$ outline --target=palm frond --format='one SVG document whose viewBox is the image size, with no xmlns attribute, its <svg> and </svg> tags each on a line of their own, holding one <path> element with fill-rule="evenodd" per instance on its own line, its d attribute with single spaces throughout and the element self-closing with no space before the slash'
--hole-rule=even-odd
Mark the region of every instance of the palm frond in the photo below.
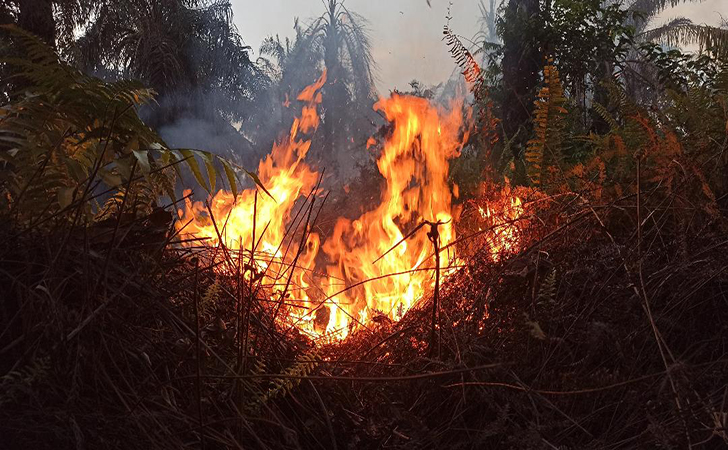
<svg viewBox="0 0 728 450">
<path fill-rule="evenodd" d="M 694 24 L 691 20 L 684 18 L 676 18 L 665 24 L 642 34 L 640 37 L 648 41 L 659 42 L 672 46 L 681 46 L 698 45 L 701 51 L 709 51 L 714 53 L 719 56 L 724 56 L 728 55 L 728 29 L 721 28 L 705 25 L 700 25 Z"/>
<path fill-rule="evenodd" d="M 704 0 L 635 0 L 628 6 L 628 10 L 640 13 L 644 15 L 645 19 L 651 18 L 668 8 L 677 6 L 682 3 L 691 2 L 700 2 Z"/>
</svg>

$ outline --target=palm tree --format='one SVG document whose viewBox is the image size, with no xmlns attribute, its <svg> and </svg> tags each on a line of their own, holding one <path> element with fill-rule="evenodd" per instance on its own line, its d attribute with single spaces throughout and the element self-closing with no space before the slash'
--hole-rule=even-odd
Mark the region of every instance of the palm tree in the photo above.
<svg viewBox="0 0 728 450">
<path fill-rule="evenodd" d="M 296 40 L 283 42 L 278 39 L 268 38 L 260 52 L 274 57 L 278 61 L 279 79 L 282 95 L 294 96 L 302 87 L 315 79 L 315 73 L 325 69 L 327 73 L 327 81 L 323 88 L 322 115 L 322 154 L 314 155 L 331 163 L 338 159 L 338 164 L 345 163 L 340 156 L 350 145 L 348 137 L 357 134 L 362 123 L 361 119 L 370 109 L 376 96 L 373 73 L 375 66 L 371 53 L 371 48 L 366 19 L 346 7 L 343 0 L 325 0 L 326 12 L 314 19 L 305 27 L 295 24 Z"/>
<path fill-rule="evenodd" d="M 362 16 L 348 10 L 344 5 L 343 0 L 328 0 L 328 5 L 325 14 L 314 20 L 304 33 L 305 38 L 323 53 L 323 60 L 328 74 L 330 90 L 334 86 L 349 93 L 352 100 L 366 100 L 371 99 L 374 92 L 373 59 L 371 55 L 371 46 L 367 28 L 367 22 Z"/>
<path fill-rule="evenodd" d="M 17 11 L 17 24 L 22 28 L 36 35 L 54 48 L 58 42 L 62 48 L 73 40 L 74 33 L 79 26 L 83 25 L 100 6 L 106 3 L 114 3 L 110 0 L 7 0 L 6 6 L 0 7 L 0 10 L 6 8 Z"/>
<path fill-rule="evenodd" d="M 348 10 L 340 0 L 328 0 L 327 10 L 323 15 L 313 21 L 305 32 L 304 37 L 322 57 L 327 73 L 327 83 L 323 89 L 323 108 L 324 120 L 322 125 L 323 137 L 323 150 L 330 159 L 333 155 L 335 147 L 346 147 L 346 138 L 355 132 L 350 128 L 356 116 L 362 113 L 362 108 L 369 109 L 374 95 L 374 81 L 373 72 L 374 64 L 371 54 L 371 47 L 365 19 L 359 15 Z"/>
<path fill-rule="evenodd" d="M 113 4 L 103 5 L 97 12 L 93 21 L 76 43 L 71 53 L 77 64 L 87 71 L 118 77 L 140 79 L 158 92 L 161 114 L 153 116 L 153 125 L 161 126 L 172 122 L 184 115 L 209 116 L 224 115 L 227 119 L 238 121 L 246 119 L 257 94 L 266 84 L 266 79 L 249 57 L 250 48 L 244 45 L 232 22 L 232 8 L 228 0 L 200 1 L 168 0 L 127 0 Z"/>
<path fill-rule="evenodd" d="M 50 0 L 19 0 L 19 4 L 18 25 L 22 28 L 33 33 L 52 46 L 55 46 L 56 28 L 53 12 L 53 2 Z"/>
<path fill-rule="evenodd" d="M 296 17 L 293 28 L 296 35 L 292 38 L 286 38 L 282 41 L 279 36 L 274 37 L 270 36 L 264 39 L 260 49 L 261 56 L 257 62 L 268 71 L 270 77 L 276 80 L 283 100 L 287 95 L 289 99 L 312 81 L 319 77 L 324 67 L 320 50 L 311 47 L 311 38 L 306 34 L 307 30 L 302 27 Z"/>
<path fill-rule="evenodd" d="M 19 26 L 40 37 L 85 71 L 108 78 L 138 78 L 158 92 L 161 106 L 151 118 L 152 125 L 163 125 L 194 109 L 197 115 L 213 116 L 222 114 L 230 121 L 244 121 L 256 100 L 256 96 L 267 84 L 266 78 L 249 57 L 249 48 L 244 45 L 232 22 L 232 8 L 228 0 L 9 0 L 0 10 L 5 21 L 16 20 Z M 201 105 L 209 107 L 204 111 L 199 110 Z"/>
<path fill-rule="evenodd" d="M 292 123 L 297 112 L 295 99 L 298 93 L 321 76 L 322 67 L 314 53 L 303 48 L 301 41 L 302 29 L 295 18 L 294 25 L 295 37 L 281 39 L 279 35 L 266 37 L 261 44 L 256 64 L 270 81 L 269 87 L 263 98 L 266 114 L 258 114 L 251 117 L 245 129 L 245 133 L 262 146 L 269 148 L 280 136 L 281 130 L 288 129 Z"/>
<path fill-rule="evenodd" d="M 661 43 L 671 46 L 697 45 L 702 49 L 707 49 L 725 57 L 728 52 L 728 32 L 725 28 L 695 24 L 689 19 L 682 17 L 675 18 L 655 28 L 649 28 L 655 18 L 662 12 L 681 3 L 698 2 L 703 0 L 632 0 L 628 7 L 629 11 L 635 13 L 632 24 L 635 26 L 636 36 L 640 41 Z"/>
<path fill-rule="evenodd" d="M 630 25 L 634 26 L 636 42 L 661 44 L 673 47 L 678 47 L 696 44 L 703 50 L 708 50 L 719 56 L 725 57 L 728 53 L 728 29 L 694 24 L 691 20 L 682 17 L 676 18 L 656 27 L 651 28 L 657 16 L 668 8 L 683 3 L 701 1 L 699 0 L 631 0 L 627 7 L 629 11 L 633 13 Z M 659 100 L 658 91 L 654 87 L 660 84 L 657 78 L 657 70 L 652 62 L 642 57 L 639 51 L 635 48 L 628 56 L 625 66 L 628 70 L 625 74 L 625 87 L 630 96 L 646 104 Z"/>
<path fill-rule="evenodd" d="M 497 27 L 498 17 L 498 11 L 505 0 L 488 0 L 488 4 L 487 7 L 484 0 L 480 0 L 478 6 L 480 11 L 480 15 L 478 22 L 480 26 L 480 30 L 474 40 L 477 42 L 482 42 L 486 44 L 496 44 L 500 43 L 500 39 L 498 35 Z"/>
</svg>

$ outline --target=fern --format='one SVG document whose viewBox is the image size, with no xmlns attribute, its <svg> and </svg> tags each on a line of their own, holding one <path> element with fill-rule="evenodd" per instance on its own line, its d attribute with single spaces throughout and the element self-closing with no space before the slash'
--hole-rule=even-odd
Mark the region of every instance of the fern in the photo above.
<svg viewBox="0 0 728 450">
<path fill-rule="evenodd" d="M 35 359 L 26 366 L 16 371 L 11 371 L 0 378 L 0 406 L 16 400 L 22 391 L 41 381 L 46 378 L 50 368 L 50 357 L 42 357 Z"/>
<path fill-rule="evenodd" d="M 448 22 L 444 27 L 443 33 L 446 44 L 449 48 L 450 53 L 462 71 L 462 74 L 467 82 L 471 84 L 473 93 L 477 96 L 484 86 L 484 80 L 483 71 L 471 53 L 453 31 L 449 28 L 449 16 Z"/>
<path fill-rule="evenodd" d="M 616 120 L 608 110 L 605 106 L 597 102 L 592 105 L 594 110 L 609 126 L 611 131 L 615 131 L 619 129 L 619 125 Z"/>
<path fill-rule="evenodd" d="M 200 305 L 201 314 L 206 316 L 210 315 L 212 310 L 220 298 L 220 295 L 222 291 L 222 286 L 220 283 L 218 278 L 215 278 L 215 280 L 206 290 L 201 300 Z"/>
<path fill-rule="evenodd" d="M 538 295 L 538 299 L 539 303 L 554 303 L 556 295 L 556 285 L 557 281 L 556 274 L 556 270 L 552 269 L 543 281 L 539 289 Z"/>
<path fill-rule="evenodd" d="M 316 362 L 320 359 L 316 350 L 314 350 L 302 356 L 296 363 L 281 372 L 281 376 L 269 379 L 267 383 L 267 388 L 263 388 L 262 378 L 253 377 L 251 382 L 243 382 L 243 386 L 248 395 L 248 401 L 245 408 L 250 411 L 258 411 L 261 406 L 276 398 L 284 397 L 292 392 L 301 382 L 301 377 L 305 377 L 311 374 L 314 370 L 316 366 Z M 252 375 L 262 375 L 267 373 L 267 369 L 265 363 L 259 360 L 254 366 L 252 370 Z"/>
<path fill-rule="evenodd" d="M 564 120 L 567 111 L 563 106 L 566 102 L 558 71 L 551 59 L 544 69 L 544 85 L 541 89 L 535 104 L 534 122 L 535 126 L 535 137 L 528 142 L 525 157 L 528 164 L 528 174 L 531 181 L 534 185 L 543 187 L 546 183 L 546 175 L 548 167 L 555 160 L 559 153 L 563 138 Z"/>
<path fill-rule="evenodd" d="M 137 110 L 140 105 L 153 101 L 154 92 L 133 81 L 106 82 L 83 74 L 60 60 L 53 50 L 36 37 L 13 26 L 0 26 L 0 32 L 10 33 L 15 41 L 25 52 L 25 58 L 1 58 L 0 63 L 5 65 L 12 80 L 16 83 L 11 103 L 0 107 L 0 211 L 14 212 L 16 223 L 28 225 L 53 217 L 70 217 L 58 214 L 70 208 L 81 208 L 87 223 L 110 217 L 125 197 L 127 211 L 139 214 L 149 212 L 156 199 L 163 193 L 175 199 L 175 177 L 170 165 L 176 167 L 182 160 L 191 169 L 201 186 L 211 192 L 218 174 L 225 175 L 235 194 L 237 190 L 236 174 L 228 162 L 208 152 L 196 150 L 172 150 L 138 117 Z M 106 192 L 110 200 L 99 205 L 91 200 L 99 192 Z M 207 177 L 203 177 L 199 167 L 198 158 L 206 167 Z"/>
<path fill-rule="evenodd" d="M 498 124 L 500 121 L 493 112 L 493 104 L 488 91 L 485 80 L 485 73 L 471 53 L 449 26 L 449 13 L 448 16 L 448 22 L 444 27 L 444 39 L 451 55 L 460 69 L 466 81 L 470 86 L 470 90 L 473 94 L 475 103 L 478 107 L 477 112 L 480 133 L 485 143 L 492 147 L 499 139 L 499 135 L 496 131 Z"/>
<path fill-rule="evenodd" d="M 258 359 L 253 366 L 250 371 L 251 378 L 247 379 L 243 379 L 239 381 L 239 386 L 245 396 L 245 401 L 242 406 L 246 412 L 253 413 L 258 413 L 265 399 L 267 390 L 264 386 L 265 379 L 261 375 L 266 375 L 268 371 L 266 364 L 262 359 Z"/>
<path fill-rule="evenodd" d="M 272 386 L 264 395 L 261 400 L 262 404 L 277 397 L 282 397 L 287 395 L 296 387 L 300 384 L 301 379 L 291 377 L 304 377 L 309 375 L 315 368 L 316 362 L 319 358 L 317 352 L 314 350 L 302 356 L 300 360 L 293 365 L 283 371 L 280 378 L 274 378 L 271 382 Z"/>
</svg>

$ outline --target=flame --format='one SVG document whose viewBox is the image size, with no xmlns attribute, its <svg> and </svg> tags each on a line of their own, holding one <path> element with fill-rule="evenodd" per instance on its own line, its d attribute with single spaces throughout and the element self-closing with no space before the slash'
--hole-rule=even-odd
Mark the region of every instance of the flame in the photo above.
<svg viewBox="0 0 728 450">
<path fill-rule="evenodd" d="M 433 284 L 434 253 L 429 226 L 420 226 L 425 222 L 436 223 L 440 247 L 446 246 L 455 240 L 453 192 L 457 195 L 457 185 L 451 190 L 448 181 L 449 160 L 457 156 L 467 138 L 463 125 L 469 118 L 464 115 L 462 101 L 454 103 L 448 111 L 434 106 L 425 99 L 394 94 L 374 105 L 393 126 L 384 140 L 376 166 L 385 180 L 379 203 L 355 220 L 339 218 L 331 235 L 324 242 L 318 234 L 301 229 L 301 197 L 314 196 L 319 174 L 304 162 L 311 145 L 310 136 L 321 123 L 317 111 L 326 77 L 325 71 L 318 81 L 304 90 L 297 98 L 303 103 L 301 116 L 294 121 L 288 137 L 275 144 L 270 154 L 259 163 L 258 176 L 271 196 L 248 189 L 235 198 L 230 192 L 220 191 L 207 204 L 188 201 L 180 214 L 179 228 L 214 248 L 224 244 L 226 249 L 240 249 L 240 254 L 255 255 L 255 271 L 264 272 L 277 319 L 314 337 L 329 340 L 343 339 L 353 330 L 386 317 L 399 320 Z M 440 253 L 440 266 L 446 275 L 457 261 L 451 250 Z M 373 137 L 367 141 L 367 149 L 379 144 Z M 519 213 L 514 203 L 513 214 Z M 499 245 L 505 249 L 505 240 Z"/>
<path fill-rule="evenodd" d="M 373 138 L 375 137 L 369 137 L 367 141 L 366 146 L 367 150 L 368 150 L 377 144 L 377 141 Z"/>
<path fill-rule="evenodd" d="M 526 208 L 521 198 L 513 190 L 507 178 L 503 187 L 496 192 L 492 192 L 488 195 L 486 200 L 482 200 L 477 207 L 478 216 L 477 225 L 479 232 L 488 231 L 483 236 L 482 243 L 488 247 L 492 260 L 497 261 L 501 259 L 506 255 L 511 254 L 520 248 L 522 239 L 520 224 L 527 215 Z M 527 191 L 523 187 L 521 191 Z M 527 193 L 533 195 L 532 191 Z"/>
<path fill-rule="evenodd" d="M 462 104 L 454 106 L 449 114 L 435 108 L 425 99 L 395 95 L 390 98 L 382 100 L 375 105 L 394 126 L 391 136 L 387 138 L 376 166 L 387 181 L 378 206 L 355 220 L 339 219 L 332 235 L 323 245 L 323 251 L 334 264 L 326 269 L 330 277 L 345 280 L 351 285 L 363 283 L 340 294 L 335 288 L 328 291 L 333 303 L 327 332 L 345 334 L 350 324 L 363 325 L 375 315 L 385 315 L 394 320 L 401 318 L 431 284 L 432 270 L 416 270 L 434 266 L 433 247 L 424 229 L 402 242 L 406 232 L 425 220 L 445 223 L 438 227 L 442 246 L 455 239 L 450 189 L 447 182 L 449 160 L 457 155 L 463 143 L 460 131 L 463 123 Z M 449 255 L 443 253 L 440 266 L 447 267 L 454 261 Z"/>
<path fill-rule="evenodd" d="M 497 260 L 505 254 L 512 253 L 514 249 L 518 248 L 519 238 L 519 234 L 516 227 L 508 226 L 523 215 L 523 207 L 520 198 L 515 197 L 510 199 L 510 207 L 506 208 L 500 208 L 499 214 L 494 212 L 489 205 L 484 208 L 479 206 L 479 212 L 481 216 L 485 221 L 490 223 L 492 232 L 489 237 L 490 251 L 493 258 Z"/>
<path fill-rule="evenodd" d="M 313 188 L 319 175 L 304 162 L 312 141 L 301 136 L 314 132 L 320 123 L 316 108 L 321 101 L 320 90 L 326 80 L 325 71 L 318 81 L 304 90 L 297 99 L 304 102 L 301 117 L 294 119 L 288 139 L 274 144 L 272 151 L 258 166 L 258 176 L 270 194 L 257 195 L 255 190 L 245 190 L 236 197 L 229 191 L 219 190 L 207 205 L 187 199 L 185 209 L 177 211 L 181 219 L 178 226 L 183 232 L 205 241 L 206 245 L 216 247 L 223 243 L 227 249 L 256 249 L 256 259 L 272 261 L 282 257 L 280 246 L 285 234 L 295 202 L 303 194 L 308 194 Z M 257 233 L 256 240 L 260 241 L 253 244 L 254 227 Z M 211 218 L 207 211 L 213 212 Z"/>
</svg>

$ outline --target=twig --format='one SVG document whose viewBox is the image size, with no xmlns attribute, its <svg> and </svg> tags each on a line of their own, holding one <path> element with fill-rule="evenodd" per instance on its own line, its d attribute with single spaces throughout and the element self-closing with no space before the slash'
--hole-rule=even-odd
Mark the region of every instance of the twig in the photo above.
<svg viewBox="0 0 728 450">
<path fill-rule="evenodd" d="M 319 393 L 312 381 L 310 379 L 306 381 L 308 381 L 318 400 L 322 410 L 329 433 L 330 438 L 333 450 L 337 450 L 337 445 L 335 435 L 329 416 L 329 412 L 324 403 L 322 398 Z"/>
<path fill-rule="evenodd" d="M 203 426 L 203 420 L 201 400 L 201 354 L 200 331 L 199 298 L 199 259 L 195 258 L 194 303 L 194 307 L 196 327 L 196 384 L 197 406 L 199 423 L 201 436 L 200 435 L 201 448 L 204 450 L 205 446 L 205 429 Z"/>
<path fill-rule="evenodd" d="M 204 378 L 215 379 L 254 379 L 258 378 L 279 379 L 296 379 L 305 380 L 328 381 L 363 382 L 403 382 L 436 378 L 464 373 L 486 370 L 505 367 L 514 363 L 493 363 L 469 368 L 456 369 L 448 371 L 434 372 L 405 376 L 381 377 L 356 377 L 331 375 L 325 376 L 310 375 L 306 376 L 285 374 L 286 373 L 270 374 L 226 375 L 205 375 Z M 170 382 L 192 378 L 195 376 L 183 376 L 167 381 Z"/>
<path fill-rule="evenodd" d="M 581 395 L 597 393 L 629 385 L 664 375 L 667 372 L 660 372 L 604 386 L 593 388 L 568 391 L 561 391 L 534 389 L 504 382 L 484 382 L 478 381 L 458 383 L 442 386 L 446 388 L 456 388 L 466 386 L 501 387 L 524 392 L 531 392 L 543 395 L 561 396 L 572 395 Z"/>
<path fill-rule="evenodd" d="M 436 345 L 437 343 L 437 353 L 439 358 L 440 352 L 439 344 L 441 339 L 438 339 L 437 330 L 439 330 L 439 295 L 440 273 L 440 239 L 438 227 L 441 223 L 440 221 L 433 223 L 428 223 L 430 226 L 430 230 L 427 235 L 429 240 L 433 243 L 435 258 L 435 284 L 433 298 L 432 318 L 430 340 L 430 356 L 434 355 Z"/>
</svg>

